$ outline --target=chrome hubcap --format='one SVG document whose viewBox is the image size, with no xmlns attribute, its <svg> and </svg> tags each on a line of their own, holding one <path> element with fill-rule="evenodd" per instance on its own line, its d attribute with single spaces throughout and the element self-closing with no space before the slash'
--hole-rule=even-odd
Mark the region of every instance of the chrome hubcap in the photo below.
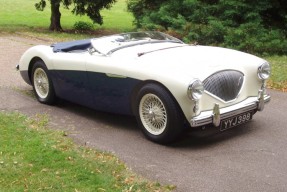
<svg viewBox="0 0 287 192">
<path fill-rule="evenodd" d="M 161 100 L 155 95 L 153 94 L 146 94 L 141 100 L 139 109 L 140 115 L 141 120 L 143 124 L 147 131 L 154 135 L 158 135 L 162 133 L 165 129 L 167 124 L 167 115 L 165 107 Z"/>
</svg>

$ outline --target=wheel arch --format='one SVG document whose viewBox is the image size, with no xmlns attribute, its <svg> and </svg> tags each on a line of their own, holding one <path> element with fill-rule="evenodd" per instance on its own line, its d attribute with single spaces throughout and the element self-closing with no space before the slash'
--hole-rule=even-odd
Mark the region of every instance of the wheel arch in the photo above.
<svg viewBox="0 0 287 192">
<path fill-rule="evenodd" d="M 31 79 L 32 74 L 32 70 L 34 65 L 37 61 L 43 61 L 44 64 L 45 62 L 40 57 L 36 56 L 37 57 L 34 57 L 30 60 L 28 68 L 28 74 L 30 82 L 32 83 L 32 77 Z"/>
<path fill-rule="evenodd" d="M 186 120 L 185 116 L 178 102 L 174 96 L 166 86 L 165 86 L 161 83 L 157 81 L 153 80 L 148 80 L 144 81 L 135 86 L 135 87 L 132 92 L 131 98 L 130 101 L 131 99 L 132 114 L 136 116 L 137 110 L 136 102 L 138 93 L 141 88 L 148 84 L 155 84 L 162 87 L 163 88 L 167 91 L 172 98 L 174 102 L 175 102 L 177 106 L 180 111 L 181 114 L 185 119 Z"/>
</svg>

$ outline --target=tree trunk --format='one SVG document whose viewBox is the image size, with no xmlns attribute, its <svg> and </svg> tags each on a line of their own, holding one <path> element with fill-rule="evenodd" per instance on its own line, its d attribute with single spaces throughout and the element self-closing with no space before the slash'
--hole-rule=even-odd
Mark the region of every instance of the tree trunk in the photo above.
<svg viewBox="0 0 287 192">
<path fill-rule="evenodd" d="M 61 16 L 60 9 L 60 0 L 51 0 L 51 16 L 50 21 L 51 21 L 49 29 L 52 31 L 63 31 L 61 25 L 60 20 Z"/>
</svg>

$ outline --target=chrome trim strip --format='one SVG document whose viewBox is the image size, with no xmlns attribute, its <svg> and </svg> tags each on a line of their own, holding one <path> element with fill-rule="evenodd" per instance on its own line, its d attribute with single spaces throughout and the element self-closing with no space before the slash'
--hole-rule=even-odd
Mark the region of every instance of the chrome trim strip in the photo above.
<svg viewBox="0 0 287 192">
<path fill-rule="evenodd" d="M 114 74 L 106 73 L 106 76 L 113 78 L 128 78 L 126 76 L 118 75 Z"/>
<path fill-rule="evenodd" d="M 255 110 L 259 110 L 260 108 L 260 98 L 256 97 L 250 97 L 245 100 L 237 104 L 227 107 L 219 109 L 220 113 L 220 119 L 224 119 L 249 111 Z M 189 122 L 191 127 L 197 127 L 213 123 L 214 116 L 214 110 L 208 110 L 210 111 L 205 111 L 201 112 L 201 114 L 195 117 L 191 118 Z M 271 99 L 270 95 L 264 95 L 263 99 L 265 104 L 269 102 Z M 216 125 L 219 123 L 215 122 L 214 122 Z"/>
</svg>

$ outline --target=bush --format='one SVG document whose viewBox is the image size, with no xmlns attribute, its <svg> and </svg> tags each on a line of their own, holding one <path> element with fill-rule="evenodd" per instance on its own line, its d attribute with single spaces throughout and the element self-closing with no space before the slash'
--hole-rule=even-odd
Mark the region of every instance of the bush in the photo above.
<svg viewBox="0 0 287 192">
<path fill-rule="evenodd" d="M 229 28 L 226 36 L 225 37 L 224 41 L 221 45 L 232 48 L 253 53 L 257 53 L 261 55 L 268 55 L 272 54 L 281 55 L 287 54 L 287 42 L 286 38 L 283 38 L 284 36 L 281 31 L 277 29 L 273 29 L 267 30 L 262 26 L 250 23 L 242 25 L 237 28 Z"/>
<path fill-rule="evenodd" d="M 88 22 L 79 21 L 74 24 L 74 29 L 78 31 L 90 31 L 94 29 L 94 25 L 93 24 Z"/>
<path fill-rule="evenodd" d="M 142 28 L 146 30 L 157 30 L 166 32 L 171 34 L 175 34 L 187 43 L 196 42 L 200 44 L 224 46 L 256 54 L 287 54 L 287 1 L 259 0 L 250 1 L 234 0 L 225 1 L 215 0 L 149 0 L 128 0 L 128 10 L 133 13 L 135 20 L 134 22 L 138 28 Z"/>
</svg>

